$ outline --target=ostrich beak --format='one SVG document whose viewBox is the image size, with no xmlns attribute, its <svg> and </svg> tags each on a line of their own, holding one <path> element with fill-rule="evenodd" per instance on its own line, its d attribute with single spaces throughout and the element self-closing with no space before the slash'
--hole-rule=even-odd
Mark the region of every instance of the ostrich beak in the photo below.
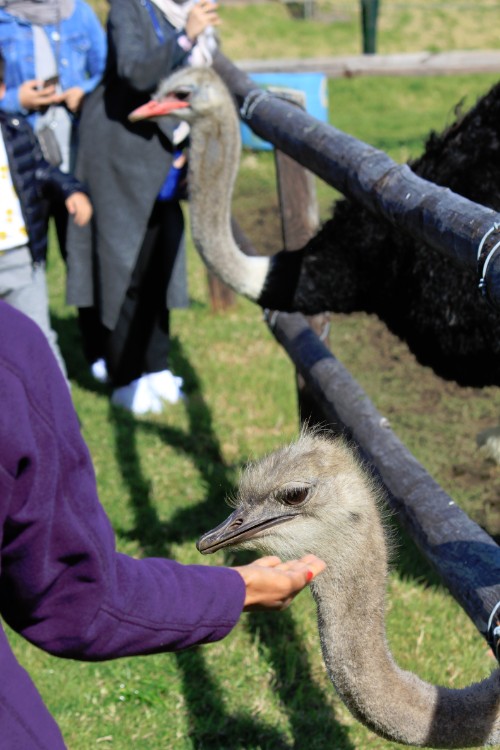
<svg viewBox="0 0 500 750">
<path fill-rule="evenodd" d="M 216 527 L 202 536 L 196 544 L 198 551 L 204 554 L 210 554 L 225 547 L 236 547 L 241 543 L 258 535 L 261 531 L 293 519 L 296 515 L 292 513 L 269 517 L 260 517 L 255 514 L 251 518 L 247 518 L 243 509 L 237 508 L 228 518 Z"/>
<path fill-rule="evenodd" d="M 128 116 L 129 121 L 134 122 L 142 120 L 166 116 L 173 111 L 184 108 L 189 107 L 189 102 L 179 99 L 171 94 L 160 101 L 153 99 L 132 111 Z"/>
</svg>

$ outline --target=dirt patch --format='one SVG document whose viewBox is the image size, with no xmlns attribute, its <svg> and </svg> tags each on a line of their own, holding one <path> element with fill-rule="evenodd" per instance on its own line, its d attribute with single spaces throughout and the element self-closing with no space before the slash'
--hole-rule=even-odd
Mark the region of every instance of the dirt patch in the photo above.
<svg viewBox="0 0 500 750">
<path fill-rule="evenodd" d="M 334 315 L 332 323 L 331 348 L 361 384 L 379 410 L 389 418 L 397 435 L 450 496 L 479 524 L 500 542 L 500 467 L 478 443 L 482 432 L 497 430 L 500 424 L 500 389 L 495 387 L 479 388 L 463 387 L 438 377 L 430 369 L 419 364 L 404 343 L 400 341 L 374 316 L 355 313 L 351 315 Z"/>
</svg>

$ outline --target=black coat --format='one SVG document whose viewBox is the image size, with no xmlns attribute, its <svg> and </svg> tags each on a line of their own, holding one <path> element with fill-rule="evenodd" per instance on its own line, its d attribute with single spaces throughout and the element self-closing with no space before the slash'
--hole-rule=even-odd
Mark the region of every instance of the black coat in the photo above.
<svg viewBox="0 0 500 750">
<path fill-rule="evenodd" d="M 175 123 L 128 122 L 128 114 L 135 108 L 148 101 L 160 81 L 185 61 L 186 54 L 177 42 L 177 33 L 159 11 L 155 11 L 164 39 L 160 42 L 147 9 L 140 0 L 112 0 L 108 22 L 108 61 L 103 81 L 84 101 L 79 128 L 79 144 L 76 174 L 88 184 L 94 208 L 93 224 L 83 228 L 71 227 L 68 236 L 68 261 L 67 302 L 80 307 L 98 306 L 103 325 L 113 330 L 135 266 L 155 200 L 171 165 L 173 147 L 170 141 Z M 168 240 L 165 252 L 178 252 L 166 297 L 167 308 L 186 306 L 187 300 L 184 248 L 175 247 L 183 228 L 172 221 L 171 230 L 172 241 Z M 183 216 L 177 212 L 180 223 Z"/>
<path fill-rule="evenodd" d="M 43 157 L 39 144 L 31 127 L 26 120 L 18 115 L 4 113 L 0 110 L 0 126 L 7 154 L 12 181 L 20 201 L 23 216 L 28 234 L 28 244 L 34 262 L 45 261 L 47 249 L 48 201 L 55 199 L 63 201 L 76 192 L 87 192 L 83 185 L 71 175 L 63 172 L 47 163 Z"/>
</svg>

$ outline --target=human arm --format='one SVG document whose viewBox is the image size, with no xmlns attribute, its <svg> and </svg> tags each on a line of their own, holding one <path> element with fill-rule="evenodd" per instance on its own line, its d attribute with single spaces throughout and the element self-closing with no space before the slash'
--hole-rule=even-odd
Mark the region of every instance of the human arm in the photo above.
<svg viewBox="0 0 500 750">
<path fill-rule="evenodd" d="M 0 611 L 10 626 L 43 649 L 61 656 L 91 660 L 178 649 L 222 638 L 234 627 L 241 613 L 246 590 L 241 576 L 232 569 L 202 565 L 185 566 L 171 560 L 156 558 L 137 560 L 116 552 L 113 530 L 98 499 L 93 469 L 67 389 L 43 335 L 28 320 L 2 303 L 0 307 L 0 395 L 7 405 L 0 426 L 0 527 L 3 532 L 0 584 Z"/>
<path fill-rule="evenodd" d="M 59 66 L 62 90 L 59 96 L 58 103 L 65 105 L 70 112 L 79 113 L 85 96 L 95 89 L 103 76 L 106 64 L 107 44 L 105 31 L 97 15 L 87 2 L 77 0 L 72 15 L 61 24 L 61 55 L 65 58 L 66 64 Z"/>
<path fill-rule="evenodd" d="M 0 100 L 0 109 L 6 112 L 28 114 L 27 110 L 22 107 L 19 100 L 19 88 L 24 82 L 36 79 L 33 39 L 27 27 L 16 17 L 8 13 L 4 8 L 0 7 L 0 46 L 5 62 L 5 94 Z"/>
<path fill-rule="evenodd" d="M 106 63 L 107 49 L 107 41 L 105 31 L 99 19 L 91 6 L 86 2 L 80 2 L 77 4 L 78 16 L 78 23 L 84 34 L 87 41 L 87 47 L 85 52 L 84 75 L 78 75 L 79 80 L 72 81 L 71 86 L 66 86 L 66 93 L 73 88 L 80 88 L 85 95 L 93 91 L 100 81 L 104 73 Z M 69 107 L 72 111 L 76 110 Z"/>
</svg>

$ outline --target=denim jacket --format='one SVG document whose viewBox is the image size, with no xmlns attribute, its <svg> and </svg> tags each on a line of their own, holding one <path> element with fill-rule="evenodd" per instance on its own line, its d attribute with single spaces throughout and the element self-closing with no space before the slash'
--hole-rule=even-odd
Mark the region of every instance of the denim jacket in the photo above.
<svg viewBox="0 0 500 750">
<path fill-rule="evenodd" d="M 61 85 L 63 90 L 76 86 L 81 87 L 86 94 L 94 89 L 102 77 L 106 60 L 106 37 L 103 27 L 91 7 L 83 0 L 75 0 L 75 8 L 73 14 L 58 25 L 48 25 L 44 27 L 47 33 L 55 56 L 57 60 Z M 5 75 L 6 93 L 0 104 L 0 109 L 8 112 L 28 115 L 32 126 L 36 115 L 22 108 L 19 102 L 18 88 L 24 81 L 36 78 L 34 47 L 31 24 L 12 15 L 0 7 L 0 45 L 6 64 Z"/>
</svg>

